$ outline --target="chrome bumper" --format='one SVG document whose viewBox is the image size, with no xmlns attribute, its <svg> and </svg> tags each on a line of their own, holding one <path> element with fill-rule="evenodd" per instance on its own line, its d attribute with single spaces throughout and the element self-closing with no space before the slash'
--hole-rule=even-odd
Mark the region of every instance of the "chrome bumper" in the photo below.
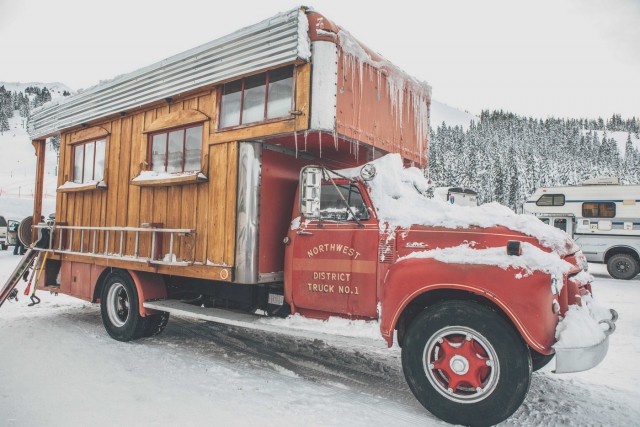
<svg viewBox="0 0 640 427">
<path fill-rule="evenodd" d="M 598 365 L 604 358 L 608 352 L 609 344 L 609 337 L 616 329 L 615 323 L 618 319 L 618 315 L 616 311 L 611 309 L 612 318 L 602 320 L 598 323 L 604 323 L 608 325 L 608 329 L 605 333 L 605 339 L 600 343 L 590 347 L 570 348 L 562 348 L 556 349 L 556 368 L 554 373 L 568 373 L 586 371 Z"/>
</svg>

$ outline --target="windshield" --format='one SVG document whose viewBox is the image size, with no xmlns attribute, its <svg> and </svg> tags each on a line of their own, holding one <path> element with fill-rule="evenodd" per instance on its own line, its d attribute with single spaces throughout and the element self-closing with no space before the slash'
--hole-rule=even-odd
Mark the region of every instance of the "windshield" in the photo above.
<svg viewBox="0 0 640 427">
<path fill-rule="evenodd" d="M 345 221 L 366 220 L 370 218 L 368 210 L 361 194 L 357 186 L 348 184 L 339 184 L 335 187 L 330 183 L 324 183 L 321 190 L 320 213 L 321 220 Z M 351 212 L 345 204 L 344 200 L 346 200 L 348 205 L 351 209 Z"/>
</svg>

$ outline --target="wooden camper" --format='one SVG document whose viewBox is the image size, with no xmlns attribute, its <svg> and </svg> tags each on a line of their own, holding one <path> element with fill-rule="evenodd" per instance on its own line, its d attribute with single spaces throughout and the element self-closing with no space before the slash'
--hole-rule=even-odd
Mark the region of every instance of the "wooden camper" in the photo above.
<svg viewBox="0 0 640 427">
<path fill-rule="evenodd" d="M 356 166 L 390 152 L 400 153 L 407 163 L 426 166 L 430 88 L 406 74 L 362 45 L 352 36 L 321 15 L 306 8 L 297 8 L 140 70 L 109 81 L 34 112 L 29 128 L 38 159 L 34 218 L 40 218 L 46 138 L 59 133 L 61 138 L 55 229 L 52 238 L 50 259 L 63 261 L 62 275 L 72 275 L 73 262 L 87 267 L 80 272 L 93 280 L 108 266 L 169 275 L 232 282 L 236 280 L 239 204 L 240 148 L 245 140 L 270 148 L 268 156 L 277 164 L 320 163 L 336 167 Z M 166 135 L 168 141 L 183 130 L 182 167 L 195 159 L 187 159 L 188 128 L 202 133 L 199 167 L 185 171 L 168 171 L 173 152 L 166 148 L 164 173 L 159 166 L 162 153 L 152 147 Z M 269 222 L 265 219 L 258 250 L 268 251 L 282 238 L 267 230 Z M 268 183 L 269 171 L 263 171 L 262 198 L 278 198 L 278 179 Z M 274 117 L 269 114 L 270 96 L 292 104 Z M 263 118 L 255 120 L 256 93 L 265 96 Z M 234 106 L 225 111 L 227 105 L 239 102 L 240 118 L 236 120 Z M 276 281 L 278 265 L 265 265 L 265 273 L 273 272 Z M 286 206 L 287 218 L 281 220 L 288 224 L 292 206 Z M 285 84 L 275 76 L 292 75 Z M 252 107 L 251 118 L 241 116 Z M 90 300 L 92 295 L 77 295 Z"/>
</svg>

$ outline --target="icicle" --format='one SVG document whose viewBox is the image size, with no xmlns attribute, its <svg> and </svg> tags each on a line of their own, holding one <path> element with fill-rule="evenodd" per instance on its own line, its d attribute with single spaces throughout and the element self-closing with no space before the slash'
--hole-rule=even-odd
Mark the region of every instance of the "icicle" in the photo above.
<svg viewBox="0 0 640 427">
<path fill-rule="evenodd" d="M 295 154 L 296 160 L 298 157 L 298 135 L 297 131 L 294 131 L 294 136 L 295 150 Z"/>
<path fill-rule="evenodd" d="M 318 131 L 319 147 L 319 157 L 322 158 L 322 135 L 321 131 Z"/>
<path fill-rule="evenodd" d="M 334 129 L 332 133 L 333 133 L 334 145 L 336 151 L 339 151 L 338 140 L 338 138 L 336 130 Z"/>
<path fill-rule="evenodd" d="M 307 152 L 307 144 L 308 130 L 305 130 L 304 133 L 304 151 Z"/>
</svg>

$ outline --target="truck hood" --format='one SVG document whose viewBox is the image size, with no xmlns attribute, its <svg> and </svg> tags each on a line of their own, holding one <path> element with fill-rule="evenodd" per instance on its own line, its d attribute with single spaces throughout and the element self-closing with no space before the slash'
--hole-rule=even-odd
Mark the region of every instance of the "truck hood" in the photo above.
<svg viewBox="0 0 640 427">
<path fill-rule="evenodd" d="M 517 214 L 507 207 L 494 202 L 476 206 L 460 206 L 427 197 L 428 189 L 433 186 L 425 179 L 423 172 L 414 167 L 405 168 L 399 154 L 389 154 L 370 162 L 374 172 L 369 174 L 366 186 L 382 231 L 393 234 L 397 231 L 402 238 L 398 247 L 408 251 L 413 245 L 420 250 L 457 246 L 473 242 L 476 247 L 489 247 L 506 246 L 508 240 L 517 240 L 528 242 L 549 252 L 554 251 L 562 257 L 578 251 L 574 242 L 562 231 L 543 223 L 531 215 Z M 360 176 L 360 169 L 341 170 L 343 176 L 354 177 Z M 405 239 L 410 248 L 404 247 Z"/>
</svg>

